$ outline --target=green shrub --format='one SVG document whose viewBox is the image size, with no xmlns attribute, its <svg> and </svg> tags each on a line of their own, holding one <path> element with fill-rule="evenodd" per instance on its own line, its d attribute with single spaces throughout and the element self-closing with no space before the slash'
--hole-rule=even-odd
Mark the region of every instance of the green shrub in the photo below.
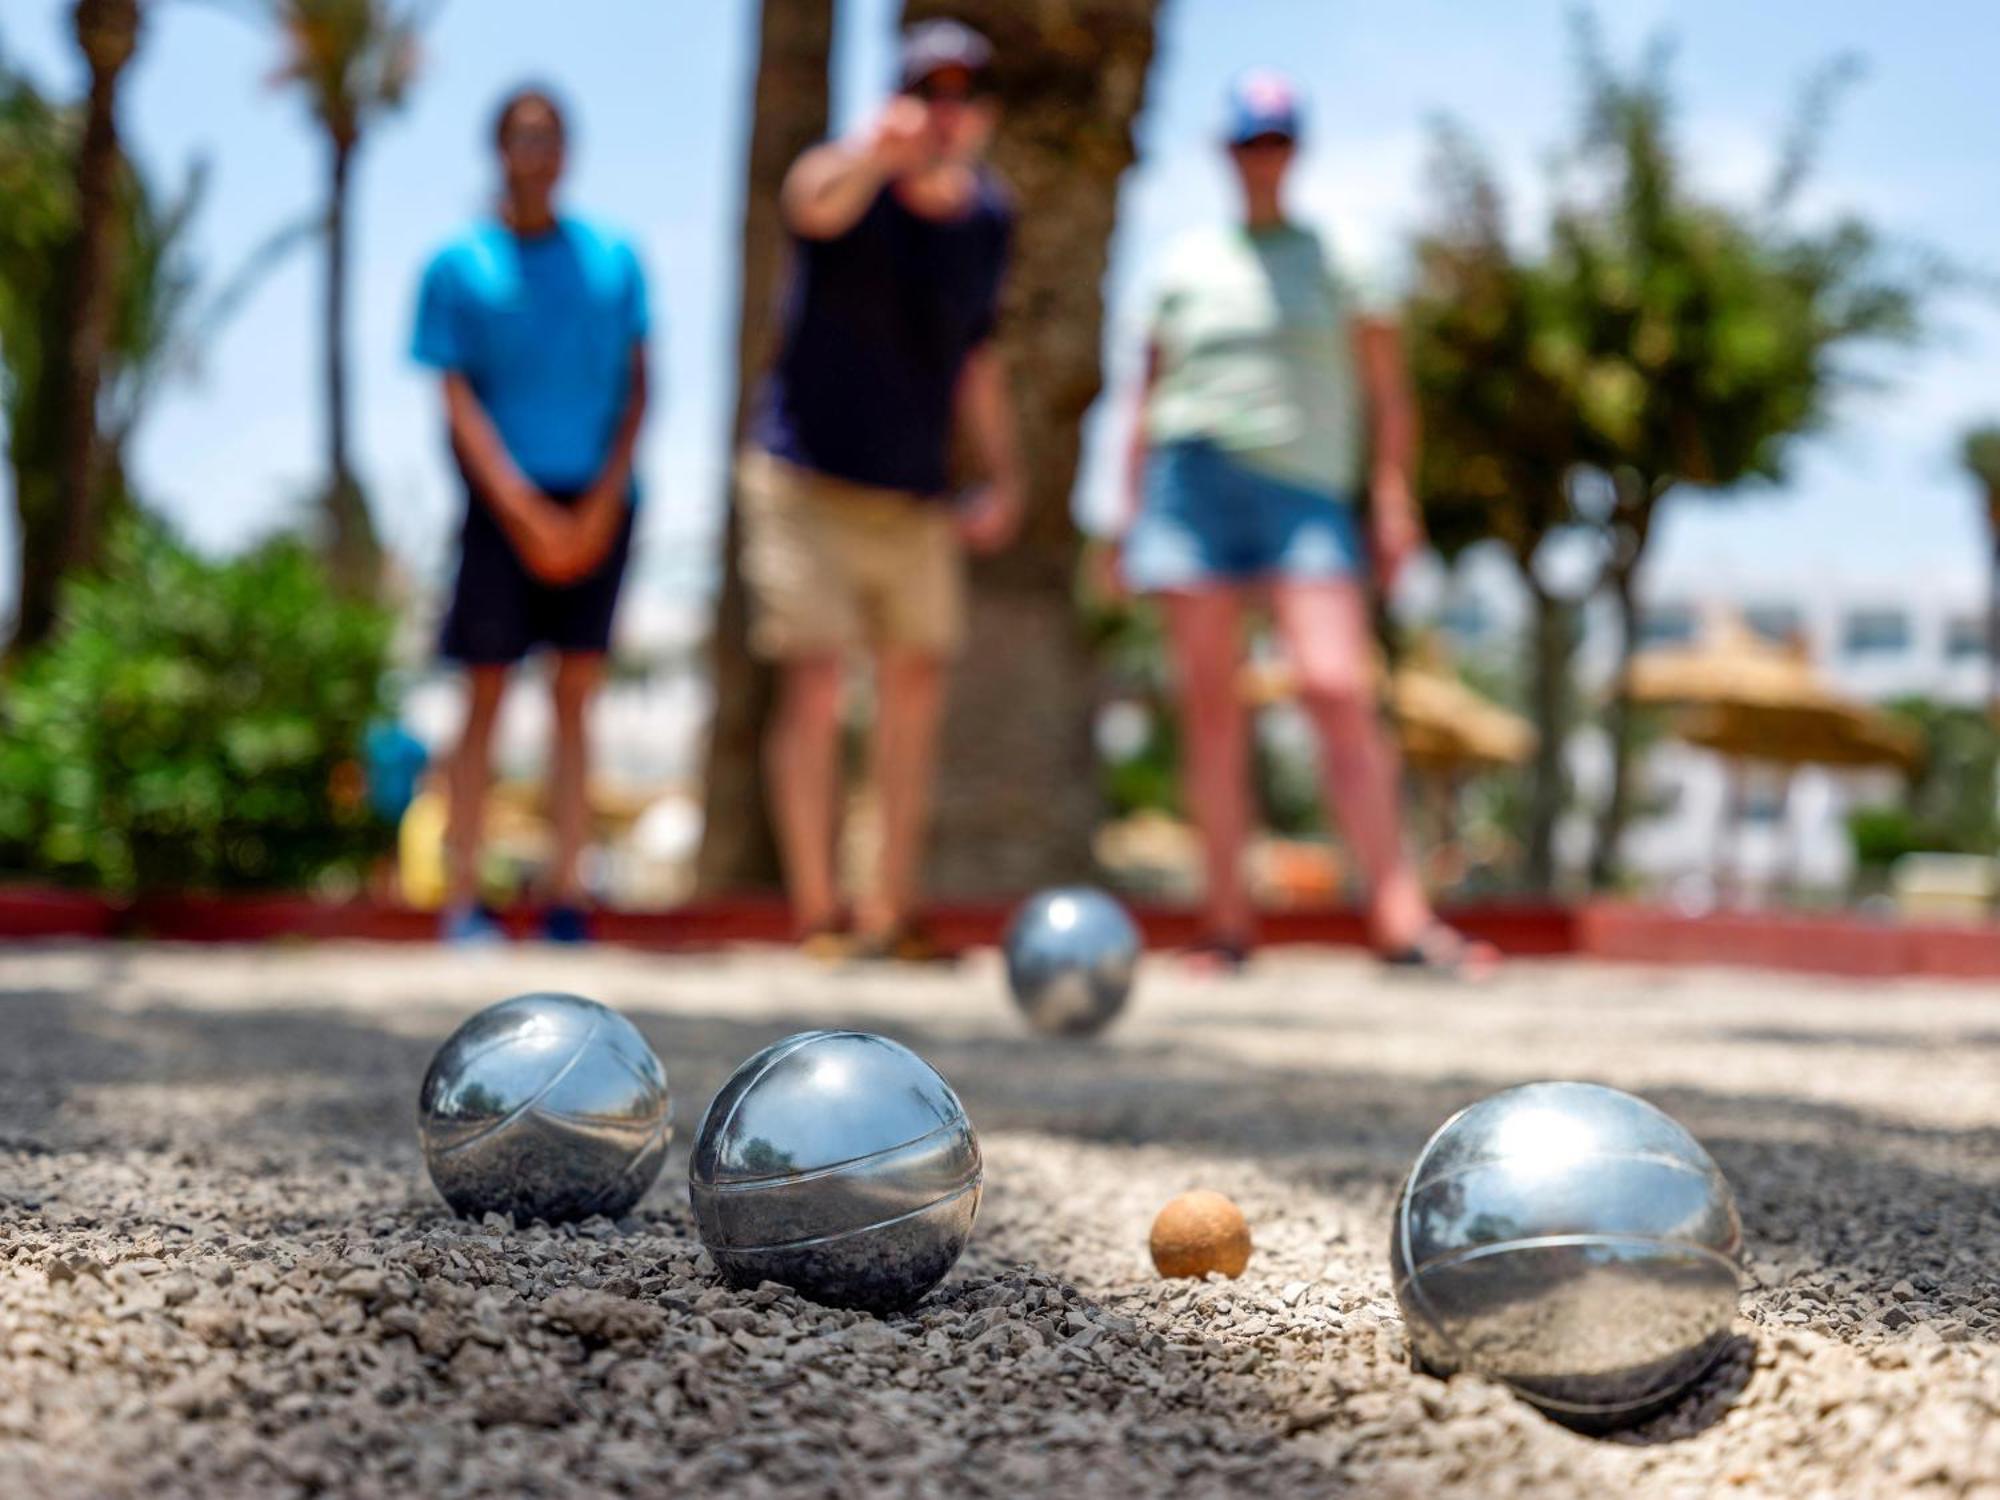
<svg viewBox="0 0 2000 1500">
<path fill-rule="evenodd" d="M 118 533 L 102 575 L 68 584 L 58 633 L 24 659 L 0 691 L 0 871 L 125 893 L 139 889 L 302 888 L 360 865 L 384 848 L 390 836 L 366 807 L 356 755 L 364 726 L 378 710 L 391 623 L 385 611 L 335 596 L 318 561 L 298 540 L 278 539 L 234 560 L 209 562 L 180 545 L 158 522 L 135 520 Z"/>
<path fill-rule="evenodd" d="M 1908 786 L 1900 804 L 1858 808 L 1849 814 L 1848 825 L 1858 865 L 1871 870 L 1885 869 L 1905 853 L 1926 852 L 1992 855 L 2000 843 L 2000 815 L 1996 815 L 1996 777 L 2000 775 L 2000 733 L 1985 708 L 1943 704 L 1920 698 L 1904 698 L 1888 706 L 1922 735 L 1924 750 L 1921 769 Z"/>
</svg>

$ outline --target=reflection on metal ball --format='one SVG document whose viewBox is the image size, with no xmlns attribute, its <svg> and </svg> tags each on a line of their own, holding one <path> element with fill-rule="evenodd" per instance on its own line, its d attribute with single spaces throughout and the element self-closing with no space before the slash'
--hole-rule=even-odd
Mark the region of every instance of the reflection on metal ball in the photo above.
<svg viewBox="0 0 2000 1500">
<path fill-rule="evenodd" d="M 1010 921 L 1002 946 L 1013 1000 L 1036 1029 L 1050 1034 L 1087 1035 L 1103 1029 L 1124 1007 L 1132 985 L 1141 949 L 1140 934 L 1131 917 L 1115 899 L 1096 888 L 1080 886 L 1047 890 L 1025 901 Z"/>
<path fill-rule="evenodd" d="M 1727 1342 L 1738 1304 L 1741 1232 L 1731 1190 L 1713 1160 L 1685 1128 L 1652 1106 L 1618 1090 L 1585 1083 L 1547 1081 L 1507 1090 L 1464 1109 L 1433 1134 L 1411 1171 L 1397 1203 L 1391 1253 L 1394 1287 L 1418 1361 L 1438 1374 L 1467 1369 L 1496 1378 L 1558 1417 L 1595 1427 L 1636 1420 L 1668 1404 L 1706 1371 Z"/>
<path fill-rule="evenodd" d="M 938 1073 L 909 1049 L 880 1036 L 851 1031 L 810 1031 L 783 1040 L 745 1061 L 711 1102 L 694 1144 L 690 1165 L 690 1197 L 700 1238 L 724 1276 L 740 1286 L 778 1281 L 819 1302 L 886 1312 L 915 1302 L 946 1276 L 968 1241 L 981 1195 L 982 1159 L 976 1136 L 955 1093 Z"/>
<path fill-rule="evenodd" d="M 628 1212 L 655 1180 L 671 1137 L 671 1103 L 665 1072 L 658 1058 L 631 1023 L 601 1004 L 573 995 L 544 993 L 508 998 L 472 1016 L 440 1047 L 423 1081 L 419 1104 L 422 1142 L 433 1183 L 450 1206 L 461 1215 L 511 1214 L 519 1225 L 537 1219 L 553 1223 L 601 1214 L 615 1218 Z"/>
</svg>

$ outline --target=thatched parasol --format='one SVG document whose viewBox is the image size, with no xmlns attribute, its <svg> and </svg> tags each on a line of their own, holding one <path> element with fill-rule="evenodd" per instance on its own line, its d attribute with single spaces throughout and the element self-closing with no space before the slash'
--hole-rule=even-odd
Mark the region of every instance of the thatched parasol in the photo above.
<svg viewBox="0 0 2000 1500">
<path fill-rule="evenodd" d="M 1406 660 L 1391 676 L 1384 694 L 1405 760 L 1415 772 L 1444 775 L 1520 764 L 1534 753 L 1536 734 L 1526 720 L 1477 693 L 1436 661 Z M 1281 661 L 1246 665 L 1240 679 L 1245 700 L 1258 707 L 1291 699 L 1297 687 L 1289 666 Z"/>
<path fill-rule="evenodd" d="M 1633 701 L 1682 710 L 1674 729 L 1679 738 L 1733 759 L 1758 761 L 1790 768 L 1808 765 L 1848 768 L 1887 765 L 1910 771 L 1920 762 L 1922 750 L 1918 737 L 1886 714 L 1836 693 L 1818 677 L 1800 647 L 1773 644 L 1753 634 L 1736 618 L 1721 619 L 1696 645 L 1643 651 L 1633 662 L 1626 684 Z"/>
<path fill-rule="evenodd" d="M 1719 618 L 1694 646 L 1649 649 L 1636 656 L 1625 682 L 1633 701 L 1679 710 L 1673 732 L 1686 743 L 1713 751 L 1729 762 L 1729 806 L 1718 830 L 1717 867 L 1727 864 L 1721 851 L 1739 820 L 1744 794 L 1744 765 L 1751 762 L 1780 767 L 1788 780 L 1798 768 L 1811 765 L 1838 769 L 1889 767 L 1911 773 L 1921 762 L 1924 748 L 1918 735 L 1876 708 L 1838 694 L 1818 677 L 1800 644 L 1778 645 L 1753 634 L 1738 617 Z"/>
</svg>

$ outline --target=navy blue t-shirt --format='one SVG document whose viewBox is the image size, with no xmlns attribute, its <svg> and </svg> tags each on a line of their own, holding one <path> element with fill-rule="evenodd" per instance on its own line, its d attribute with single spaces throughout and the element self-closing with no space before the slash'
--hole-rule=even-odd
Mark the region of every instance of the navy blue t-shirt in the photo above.
<svg viewBox="0 0 2000 1500">
<path fill-rule="evenodd" d="M 962 217 L 938 221 L 913 213 L 886 186 L 852 229 L 830 241 L 795 238 L 791 279 L 781 317 L 780 349 L 761 391 L 750 435 L 755 445 L 805 468 L 858 483 L 936 496 L 947 491 L 955 387 L 966 356 L 992 334 L 1011 234 L 1012 210 L 997 181 L 982 173 L 974 200 Z"/>
</svg>

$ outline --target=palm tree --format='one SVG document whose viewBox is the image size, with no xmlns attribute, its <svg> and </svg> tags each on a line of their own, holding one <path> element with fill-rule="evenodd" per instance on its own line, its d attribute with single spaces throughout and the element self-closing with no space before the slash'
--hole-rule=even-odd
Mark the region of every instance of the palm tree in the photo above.
<svg viewBox="0 0 2000 1500">
<path fill-rule="evenodd" d="M 64 559 L 69 514 L 61 505 L 63 459 L 55 416 L 63 394 L 66 302 L 59 292 L 73 272 L 79 214 L 74 169 L 84 121 L 81 112 L 57 105 L 0 55 L 0 419 L 14 492 L 18 541 L 19 649 L 34 643 L 53 620 L 55 595 L 70 567 Z M 270 236 L 226 279 L 215 283 L 201 275 L 191 256 L 192 225 L 204 196 L 206 169 L 198 162 L 169 197 L 121 154 L 115 177 L 108 326 L 97 379 L 92 528 L 98 539 L 108 534 L 120 509 L 133 503 L 124 463 L 135 432 L 165 381 L 193 366 L 208 343 L 261 281 L 318 223 L 296 221 Z"/>
<path fill-rule="evenodd" d="M 38 587 L 22 597 L 15 642 L 17 648 L 42 637 L 53 621 L 53 581 L 62 574 L 96 562 L 103 537 L 98 396 L 113 323 L 118 179 L 122 157 L 115 118 L 120 80 L 137 47 L 141 16 L 138 0 L 77 0 L 72 12 L 73 33 L 89 72 L 83 126 L 75 157 L 75 232 L 66 257 L 69 279 L 61 326 L 62 373 L 55 404 L 59 462 L 56 495 L 61 539 L 47 589 Z"/>
<path fill-rule="evenodd" d="M 904 19 L 911 22 L 948 15 L 980 30 L 995 44 L 994 80 L 1004 110 L 994 161 L 1018 200 L 1019 216 L 1002 337 L 1017 396 L 1028 493 L 1023 535 L 1011 550 L 974 566 L 970 636 L 944 736 L 935 821 L 934 883 L 944 895 L 1001 894 L 1080 875 L 1090 867 L 1090 835 L 1101 808 L 1090 733 L 1095 681 L 1073 594 L 1079 539 L 1070 511 L 1084 416 L 1101 391 L 1102 292 L 1120 180 L 1137 155 L 1133 135 L 1154 53 L 1159 0 L 905 0 Z"/>
<path fill-rule="evenodd" d="M 326 258 L 323 310 L 323 372 L 327 446 L 324 503 L 329 560 L 337 579 L 349 590 L 369 593 L 378 582 L 381 554 L 366 502 L 351 467 L 346 332 L 350 183 L 356 152 L 372 123 L 403 105 L 415 73 L 418 35 L 434 4 L 429 0 L 259 0 L 285 38 L 286 54 L 279 81 L 297 84 L 326 140 L 327 154 Z"/>
<path fill-rule="evenodd" d="M 780 185 L 793 160 L 827 132 L 834 0 L 765 0 L 761 7 L 752 123 L 743 203 L 735 434 L 742 436 L 749 394 L 764 365 L 773 335 L 774 293 L 787 243 L 778 207 Z M 710 892 L 774 886 L 780 874 L 761 773 L 761 746 L 773 699 L 773 673 L 748 650 L 747 608 L 739 566 L 737 521 L 733 504 L 727 510 L 720 591 L 713 636 L 713 674 L 716 702 L 704 781 L 705 823 L 697 873 L 699 888 Z"/>
<path fill-rule="evenodd" d="M 2000 722 L 2000 423 L 1981 425 L 1966 433 L 1961 444 L 1961 460 L 1981 492 L 1985 505 L 1992 551 L 1988 638 L 1989 662 L 1989 706 Z"/>
</svg>

